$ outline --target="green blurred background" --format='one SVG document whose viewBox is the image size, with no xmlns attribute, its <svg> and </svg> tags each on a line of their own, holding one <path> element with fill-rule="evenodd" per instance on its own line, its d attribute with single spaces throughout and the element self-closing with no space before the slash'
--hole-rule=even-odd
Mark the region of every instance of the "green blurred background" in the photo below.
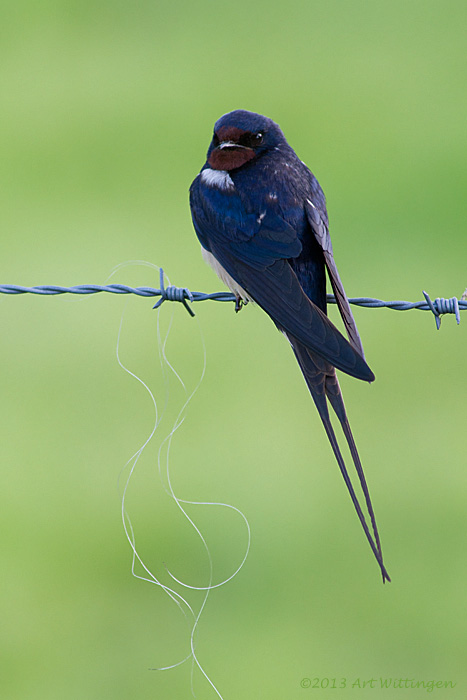
<svg viewBox="0 0 467 700">
<path fill-rule="evenodd" d="M 190 218 L 186 190 L 203 163 L 214 121 L 227 110 L 245 108 L 267 114 L 280 124 L 292 146 L 317 175 L 327 195 L 336 258 L 348 294 L 417 301 L 425 288 L 433 297 L 461 295 L 467 283 L 465 244 L 467 168 L 466 81 L 467 4 L 459 1 L 323 2 L 100 2 L 53 0 L 38 2 L 3 2 L 0 12 L 0 282 L 26 285 L 104 283 L 113 268 L 124 261 L 145 260 L 164 267 L 173 284 L 214 292 L 223 287 L 202 261 Z M 191 393 L 203 368 L 202 332 L 207 352 L 207 374 L 173 440 L 170 462 L 173 487 L 181 498 L 232 503 L 247 515 L 252 529 L 252 548 L 245 567 L 231 583 L 212 592 L 198 627 L 197 650 L 200 661 L 224 698 L 400 697 L 404 690 L 359 689 L 356 682 L 380 677 L 456 682 L 454 690 L 433 690 L 441 698 L 466 697 L 465 417 L 467 317 L 458 328 L 453 317 L 445 318 L 439 333 L 429 313 L 356 309 L 355 314 L 376 381 L 371 387 L 342 376 L 344 395 L 372 493 L 392 583 L 384 587 L 290 349 L 264 314 L 250 307 L 236 317 L 230 306 L 208 302 L 196 306 L 197 320 L 190 319 L 183 308 L 165 304 L 159 316 L 163 334 L 173 319 L 166 354 Z M 120 520 L 119 474 L 152 430 L 155 412 L 147 392 L 117 365 L 115 350 L 122 311 L 121 361 L 150 385 L 161 410 L 170 396 L 158 432 L 138 462 L 127 498 L 141 556 L 163 583 L 171 584 L 163 564 L 190 585 L 206 586 L 209 566 L 200 540 L 166 493 L 157 473 L 157 454 L 187 396 L 173 373 L 160 367 L 153 301 L 107 295 L 89 298 L 4 297 L 0 298 L 2 607 L 1 612 L 1 696 L 6 699 L 191 698 L 189 663 L 165 673 L 147 670 L 179 661 L 189 652 L 189 632 L 183 615 L 160 589 L 131 577 L 131 554 Z M 186 506 L 211 546 L 215 582 L 232 574 L 247 545 L 243 521 L 229 509 Z M 132 264 L 119 270 L 111 281 L 158 287 L 157 270 Z M 301 689 L 301 678 L 346 678 L 346 689 Z M 218 697 L 198 671 L 194 673 L 197 698 Z M 178 588 L 198 610 L 203 595 Z M 404 691 L 412 699 L 426 697 L 426 688 Z"/>
</svg>

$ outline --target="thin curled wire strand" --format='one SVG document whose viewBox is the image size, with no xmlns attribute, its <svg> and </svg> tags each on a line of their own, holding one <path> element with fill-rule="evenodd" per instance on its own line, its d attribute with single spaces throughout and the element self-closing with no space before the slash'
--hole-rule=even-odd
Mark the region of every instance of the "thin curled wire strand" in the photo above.
<svg viewBox="0 0 467 700">
<path fill-rule="evenodd" d="M 121 513 L 124 530 L 132 551 L 132 573 L 135 577 L 159 586 L 172 600 L 182 612 L 190 627 L 190 653 L 180 660 L 170 665 L 151 669 L 161 671 L 177 667 L 192 659 L 192 693 L 194 697 L 193 676 L 195 668 L 199 670 L 219 699 L 222 700 L 222 695 L 204 669 L 197 655 L 196 644 L 196 636 L 201 616 L 205 608 L 211 589 L 220 587 L 231 580 L 242 568 L 248 555 L 251 539 L 249 523 L 245 515 L 237 507 L 221 502 L 205 502 L 183 499 L 177 496 L 173 488 L 169 463 L 169 455 L 173 437 L 184 421 L 186 409 L 202 383 L 206 369 L 206 350 L 202 333 L 199 327 L 203 352 L 203 364 L 201 374 L 194 389 L 190 391 L 166 355 L 166 346 L 172 323 L 171 317 L 167 330 L 162 335 L 159 321 L 161 316 L 157 313 L 157 336 L 160 362 L 165 379 L 166 391 L 164 406 L 160 412 L 155 398 L 148 385 L 122 362 L 119 350 L 123 319 L 121 319 L 116 348 L 117 360 L 121 368 L 141 385 L 149 395 L 154 409 L 154 421 L 152 430 L 142 445 L 127 462 L 124 469 L 128 470 L 122 493 Z M 164 564 L 166 571 L 176 583 L 186 588 L 204 592 L 201 604 L 194 609 L 183 596 L 173 589 L 159 581 L 146 565 L 137 550 L 136 539 L 131 520 L 126 508 L 126 497 L 128 488 L 140 456 L 153 437 L 160 424 L 165 411 L 168 398 L 167 371 L 173 374 L 184 390 L 185 398 L 169 433 L 161 443 L 158 452 L 158 468 L 162 485 L 199 537 L 207 555 L 208 563 L 208 585 L 196 587 L 177 579 Z M 247 530 L 247 538 L 246 551 L 240 564 L 233 573 L 221 582 L 213 584 L 213 560 L 207 543 L 200 529 L 181 504 L 217 506 L 231 509 L 241 516 Z M 145 573 L 137 574 L 135 567 L 137 561 Z M 162 462 L 164 462 L 166 486 L 162 477 Z M 162 283 L 160 288 L 164 288 L 163 280 L 161 272 Z M 161 460 L 164 449 L 165 459 Z"/>
</svg>

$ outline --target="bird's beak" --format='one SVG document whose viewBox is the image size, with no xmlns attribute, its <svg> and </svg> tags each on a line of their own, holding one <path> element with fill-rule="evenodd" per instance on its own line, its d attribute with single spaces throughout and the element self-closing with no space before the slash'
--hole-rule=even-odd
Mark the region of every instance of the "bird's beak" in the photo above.
<svg viewBox="0 0 467 700">
<path fill-rule="evenodd" d="M 223 141 L 225 142 L 221 142 L 217 148 L 221 150 L 227 148 L 247 149 L 247 147 L 232 141 Z"/>
</svg>

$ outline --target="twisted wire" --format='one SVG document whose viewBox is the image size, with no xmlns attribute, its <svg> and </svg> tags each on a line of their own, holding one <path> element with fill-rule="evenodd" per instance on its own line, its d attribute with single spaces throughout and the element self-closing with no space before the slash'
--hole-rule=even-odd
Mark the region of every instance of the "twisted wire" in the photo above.
<svg viewBox="0 0 467 700">
<path fill-rule="evenodd" d="M 133 287 L 121 284 L 98 285 L 94 284 L 86 284 L 73 286 L 41 285 L 30 287 L 18 285 L 0 285 L 0 294 L 15 295 L 32 294 L 46 296 L 53 296 L 65 294 L 86 295 L 101 293 L 107 293 L 124 295 L 131 294 L 143 297 L 161 297 L 153 307 L 158 308 L 166 301 L 173 301 L 182 303 L 190 315 L 194 317 L 194 313 L 188 303 L 210 300 L 224 302 L 236 301 L 235 295 L 228 291 L 208 293 L 192 291 L 185 287 L 177 287 L 172 285 L 165 287 L 163 270 L 160 268 L 160 288 L 146 287 Z M 454 314 L 458 325 L 460 321 L 460 311 L 467 309 L 467 290 L 460 299 L 454 297 L 447 299 L 437 297 L 433 301 L 427 293 L 423 290 L 424 301 L 411 302 L 405 301 L 388 301 L 367 297 L 361 297 L 349 298 L 349 303 L 356 306 L 367 308 L 387 308 L 399 311 L 405 311 L 415 309 L 423 311 L 431 311 L 435 318 L 437 329 L 441 326 L 441 316 L 445 314 Z M 327 294 L 327 303 L 332 304 L 337 303 L 333 294 Z"/>
</svg>

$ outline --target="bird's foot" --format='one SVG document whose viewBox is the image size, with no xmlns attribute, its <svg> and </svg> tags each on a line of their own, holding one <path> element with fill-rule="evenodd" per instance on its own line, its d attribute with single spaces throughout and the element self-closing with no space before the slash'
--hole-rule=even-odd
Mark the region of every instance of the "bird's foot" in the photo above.
<svg viewBox="0 0 467 700">
<path fill-rule="evenodd" d="M 248 304 L 248 300 L 244 300 L 239 294 L 236 294 L 235 312 L 238 313 L 243 307 L 244 306 Z"/>
</svg>

